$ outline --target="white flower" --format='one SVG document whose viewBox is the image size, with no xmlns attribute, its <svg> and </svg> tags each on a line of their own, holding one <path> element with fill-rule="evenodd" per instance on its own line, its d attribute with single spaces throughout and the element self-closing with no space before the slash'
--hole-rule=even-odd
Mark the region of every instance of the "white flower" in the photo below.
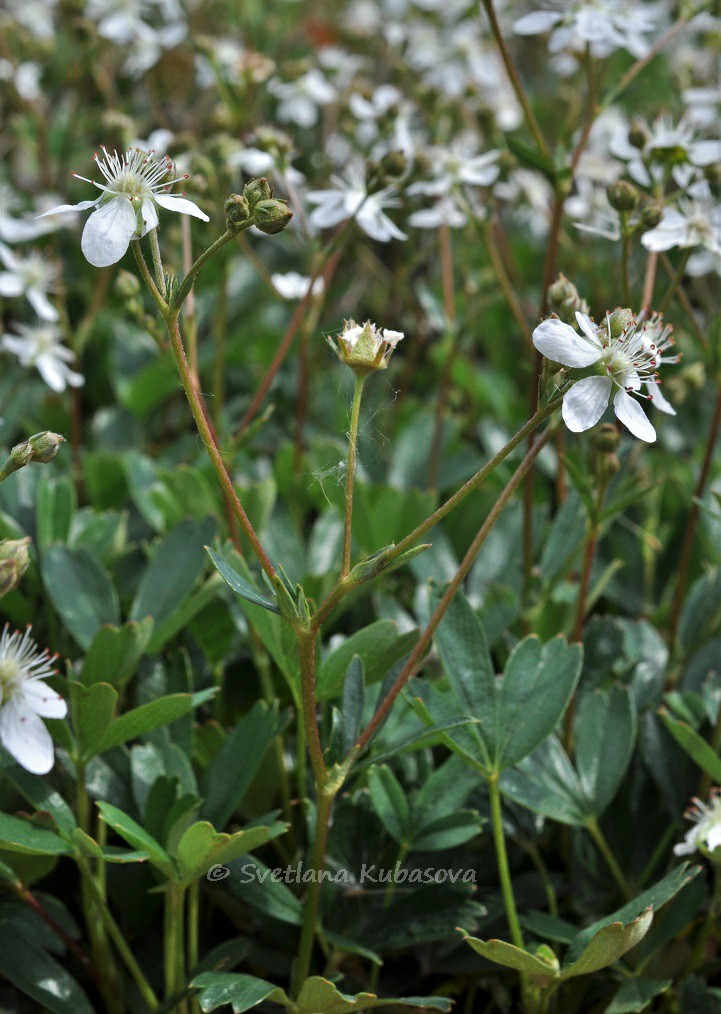
<svg viewBox="0 0 721 1014">
<path fill-rule="evenodd" d="M 0 272 L 0 297 L 9 298 L 25 295 L 39 317 L 47 321 L 57 321 L 60 315 L 47 298 L 47 293 L 53 291 L 58 273 L 57 268 L 38 253 L 33 251 L 24 256 L 17 256 L 6 246 L 0 242 L 0 259 L 8 270 Z"/>
<path fill-rule="evenodd" d="M 372 238 L 380 242 L 386 242 L 392 239 L 405 240 L 407 236 L 383 213 L 383 207 L 397 207 L 399 202 L 394 196 L 394 188 L 386 188 L 369 195 L 362 170 L 353 164 L 348 170 L 345 178 L 331 177 L 335 189 L 308 192 L 308 202 L 316 205 L 309 218 L 310 224 L 321 229 L 328 228 L 354 217 L 359 226 Z"/>
<path fill-rule="evenodd" d="M 717 85 L 704 88 L 692 88 L 685 90 L 682 94 L 682 100 L 687 107 L 686 116 L 690 122 L 701 128 L 706 128 L 716 125 L 721 117 L 721 85 Z"/>
<path fill-rule="evenodd" d="M 454 196 L 443 196 L 437 200 L 433 206 L 413 212 L 408 219 L 408 224 L 413 227 L 431 229 L 446 225 L 452 228 L 461 228 L 467 223 L 467 217 L 465 211 L 461 208 Z"/>
<path fill-rule="evenodd" d="M 368 320 L 361 326 L 351 319 L 346 321 L 343 331 L 338 335 L 327 339 L 330 345 L 342 361 L 363 375 L 386 368 L 389 360 L 399 341 L 403 339 L 404 333 L 393 330 L 380 328 L 374 323 Z"/>
<path fill-rule="evenodd" d="M 7 624 L 0 638 L 0 742 L 19 764 L 32 773 L 41 775 L 50 772 L 54 761 L 53 741 L 41 718 L 63 719 L 67 713 L 66 702 L 42 681 L 53 675 L 52 660 L 47 651 L 39 652 L 36 643 L 30 639 L 30 625 L 22 636 L 18 631 L 11 633 Z"/>
<path fill-rule="evenodd" d="M 686 188 L 694 177 L 701 176 L 697 170 L 721 160 L 721 141 L 712 139 L 696 139 L 694 125 L 685 117 L 675 123 L 669 114 L 660 114 L 651 127 L 638 117 L 635 122 L 648 137 L 641 149 L 631 144 L 626 129 L 620 129 L 611 142 L 611 153 L 627 162 L 629 175 L 638 183 L 647 187 L 663 181 L 670 166 L 675 180 L 681 188 Z"/>
<path fill-rule="evenodd" d="M 73 174 L 77 178 L 93 184 L 103 193 L 96 201 L 83 201 L 75 205 L 61 205 L 46 211 L 42 217 L 63 212 L 96 208 L 87 221 L 82 235 L 81 248 L 88 261 L 96 267 L 106 267 L 121 260 L 133 238 L 140 238 L 156 227 L 159 221 L 156 206 L 172 211 L 193 216 L 207 222 L 208 218 L 194 203 L 182 197 L 166 193 L 175 182 L 172 163 L 168 156 L 156 158 L 154 153 L 130 148 L 122 157 L 116 152 L 110 153 L 103 147 L 104 158 L 100 159 L 95 152 L 94 159 L 105 180 L 104 184 Z"/>
<path fill-rule="evenodd" d="M 500 152 L 496 150 L 489 151 L 482 154 L 471 153 L 463 143 L 457 143 L 450 147 L 444 148 L 433 148 L 429 153 L 429 161 L 432 168 L 432 179 L 428 181 L 419 181 L 409 186 L 406 191 L 409 196 L 420 194 L 436 196 L 449 193 L 452 189 L 465 186 L 489 186 L 496 180 L 499 170 L 497 164 Z"/>
<path fill-rule="evenodd" d="M 677 206 L 664 208 L 662 219 L 656 227 L 643 235 L 641 242 L 646 249 L 653 252 L 661 252 L 674 248 L 689 248 L 700 247 L 707 252 L 710 271 L 717 264 L 721 253 L 721 206 L 708 197 L 691 201 L 681 199 Z M 706 272 L 698 269 L 694 273 L 701 274 Z"/>
<path fill-rule="evenodd" d="M 284 274 L 278 273 L 271 274 L 271 281 L 278 294 L 285 300 L 302 299 L 307 293 L 311 279 L 296 272 L 289 272 Z M 324 282 L 322 276 L 318 276 L 314 281 L 312 291 L 313 295 L 318 295 L 324 291 Z"/>
<path fill-rule="evenodd" d="M 648 40 L 644 38 L 657 28 L 661 9 L 650 3 L 634 3 L 630 0 L 553 0 L 546 9 L 533 11 L 514 22 L 513 31 L 520 35 L 536 35 L 551 31 L 549 49 L 553 54 L 564 50 L 583 51 L 588 43 L 593 57 L 604 58 L 619 49 L 625 49 L 638 59 L 645 56 L 649 49 Z"/>
<path fill-rule="evenodd" d="M 674 845 L 674 855 L 688 855 L 698 850 L 713 852 L 721 845 L 721 788 L 713 788 L 710 793 L 708 806 L 696 797 L 692 801 L 694 805 L 687 810 L 685 814 L 686 818 L 695 822 L 695 826 L 688 831 L 683 842 Z"/>
<path fill-rule="evenodd" d="M 335 88 L 328 82 L 319 69 L 313 68 L 292 82 L 283 82 L 277 79 L 270 80 L 268 90 L 280 100 L 277 110 L 278 117 L 281 121 L 293 123 L 301 127 L 312 127 L 318 120 L 318 108 L 334 101 L 337 96 Z"/>
<path fill-rule="evenodd" d="M 580 335 L 570 326 L 555 318 L 544 321 L 533 332 L 533 344 L 547 359 L 573 369 L 596 367 L 596 374 L 577 381 L 564 396 L 562 410 L 565 423 L 572 432 L 583 432 L 596 424 L 605 412 L 614 389 L 613 404 L 616 416 L 636 437 L 647 442 L 655 442 L 656 432 L 632 394 L 651 400 L 658 399 L 658 407 L 673 414 L 673 409 L 660 395 L 657 368 L 663 361 L 676 361 L 661 354 L 674 343 L 670 337 L 671 329 L 663 326 L 660 316 L 655 315 L 645 324 L 640 320 L 631 320 L 616 337 L 610 315 L 606 317 L 606 325 L 596 328 L 589 316 L 576 311 L 576 319 L 584 335 Z M 648 391 L 645 395 L 640 392 L 643 386 Z"/>
<path fill-rule="evenodd" d="M 61 343 L 62 333 L 52 322 L 36 326 L 16 324 L 17 334 L 4 334 L 0 340 L 0 346 L 18 357 L 23 367 L 35 366 L 46 384 L 54 391 L 63 392 L 67 386 L 78 387 L 84 383 L 83 377 L 67 365 L 75 359 L 73 353 Z"/>
</svg>

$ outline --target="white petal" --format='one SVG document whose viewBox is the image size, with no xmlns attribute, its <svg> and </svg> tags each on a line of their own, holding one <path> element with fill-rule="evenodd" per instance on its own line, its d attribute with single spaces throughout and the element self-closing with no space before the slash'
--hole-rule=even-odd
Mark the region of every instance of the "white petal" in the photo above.
<svg viewBox="0 0 721 1014">
<path fill-rule="evenodd" d="M 648 420 L 639 403 L 623 390 L 619 390 L 614 397 L 614 410 L 617 417 L 630 431 L 634 436 L 646 442 L 653 443 L 656 439 L 656 433 L 654 427 Z"/>
<path fill-rule="evenodd" d="M 664 396 L 658 383 L 654 381 L 648 381 L 646 386 L 649 394 L 651 396 L 653 405 L 661 411 L 667 414 L 676 415 L 676 411 Z"/>
<path fill-rule="evenodd" d="M 599 339 L 597 335 L 595 327 L 589 316 L 578 311 L 574 311 L 578 325 L 594 346 L 600 349 L 602 347 Z"/>
<path fill-rule="evenodd" d="M 66 384 L 65 368 L 61 362 L 55 357 L 50 354 L 42 354 L 35 360 L 35 365 L 47 385 L 54 391 L 59 393 L 65 390 Z"/>
<path fill-rule="evenodd" d="M 84 210 L 97 205 L 102 198 L 97 198 L 99 199 L 82 201 L 75 205 L 66 204 L 57 206 L 37 216 L 35 220 L 57 214 Z"/>
<path fill-rule="evenodd" d="M 178 196 L 157 194 L 155 198 L 156 203 L 167 210 L 193 216 L 207 222 L 209 221 L 209 217 L 202 212 L 193 202 Z"/>
<path fill-rule="evenodd" d="M 23 290 L 23 283 L 21 278 L 17 275 L 4 271 L 0 273 L 0 296 L 4 298 L 9 298 L 16 297 L 22 294 Z"/>
<path fill-rule="evenodd" d="M 524 35 L 533 35 L 543 33 L 551 29 L 562 17 L 561 13 L 550 11 L 534 11 L 522 17 L 514 23 L 513 30 L 515 34 Z"/>
<path fill-rule="evenodd" d="M 706 844 L 709 851 L 714 851 L 721 843 L 721 824 L 717 823 L 708 830 L 706 837 Z"/>
<path fill-rule="evenodd" d="M 28 300 L 35 311 L 40 318 L 49 321 L 57 321 L 59 318 L 59 313 L 49 301 L 44 292 L 38 288 L 34 287 L 29 287 L 26 294 Z"/>
<path fill-rule="evenodd" d="M 588 430 L 598 422 L 607 407 L 612 385 L 610 378 L 606 377 L 596 376 L 585 378 L 574 385 L 563 398 L 562 413 L 564 421 L 570 430 L 574 432 L 582 432 Z"/>
<path fill-rule="evenodd" d="M 569 325 L 555 318 L 550 318 L 536 327 L 533 333 L 533 342 L 535 346 L 547 359 L 572 368 L 582 368 L 592 365 L 598 361 L 601 350 L 599 345 L 592 345 L 582 337 Z"/>
<path fill-rule="evenodd" d="M 114 264 L 124 255 L 137 228 L 137 223 L 135 211 L 130 200 L 125 197 L 116 197 L 96 210 L 88 219 L 82 234 L 81 247 L 86 258 L 93 266 L 104 267 Z"/>
<path fill-rule="evenodd" d="M 49 687 L 41 680 L 28 680 L 23 684 L 22 691 L 25 702 L 36 714 L 42 717 L 61 719 L 67 716 L 67 705 L 64 699 Z"/>
<path fill-rule="evenodd" d="M 145 198 L 142 203 L 141 212 L 144 225 L 143 232 L 144 236 L 150 231 L 158 226 L 159 220 L 154 202 L 149 198 Z"/>
<path fill-rule="evenodd" d="M 21 766 L 32 773 L 41 775 L 46 774 L 51 770 L 54 760 L 54 751 L 52 739 L 41 719 L 29 708 L 14 698 L 0 709 L 0 742 Z"/>
<path fill-rule="evenodd" d="M 690 159 L 693 164 L 697 166 L 705 166 L 714 164 L 721 161 L 721 141 L 717 140 L 701 140 L 693 143 L 690 148 Z"/>
</svg>

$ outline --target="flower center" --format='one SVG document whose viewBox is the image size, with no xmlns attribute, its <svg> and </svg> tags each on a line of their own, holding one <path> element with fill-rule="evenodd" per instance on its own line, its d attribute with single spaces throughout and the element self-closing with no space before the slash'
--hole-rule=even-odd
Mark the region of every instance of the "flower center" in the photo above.
<svg viewBox="0 0 721 1014">
<path fill-rule="evenodd" d="M 13 695 L 21 681 L 21 671 L 20 667 L 14 659 L 10 658 L 0 660 L 0 702 L 4 703 L 8 701 Z"/>
<path fill-rule="evenodd" d="M 634 369 L 634 365 L 625 351 L 616 345 L 613 345 L 603 351 L 601 357 L 601 361 L 606 372 L 615 381 L 625 387 L 625 379 Z"/>
</svg>

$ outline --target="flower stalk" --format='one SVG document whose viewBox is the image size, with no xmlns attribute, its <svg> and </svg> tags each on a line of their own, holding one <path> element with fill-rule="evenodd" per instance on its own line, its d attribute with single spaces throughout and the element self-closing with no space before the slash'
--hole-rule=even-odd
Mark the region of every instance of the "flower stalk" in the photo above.
<svg viewBox="0 0 721 1014">
<path fill-rule="evenodd" d="M 350 571 L 352 538 L 353 499 L 356 468 L 357 442 L 360 412 L 365 376 L 357 374 L 355 380 L 351 411 L 348 452 L 347 457 L 344 520 L 344 534 L 341 579 L 346 578 Z"/>
</svg>

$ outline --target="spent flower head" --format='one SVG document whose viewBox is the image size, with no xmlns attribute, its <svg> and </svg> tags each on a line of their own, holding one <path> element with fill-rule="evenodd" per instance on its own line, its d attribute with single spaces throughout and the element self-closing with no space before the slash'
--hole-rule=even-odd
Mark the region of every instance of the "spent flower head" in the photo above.
<svg viewBox="0 0 721 1014">
<path fill-rule="evenodd" d="M 363 376 L 386 368 L 392 354 L 398 343 L 405 335 L 401 332 L 380 328 L 374 323 L 368 320 L 361 326 L 351 319 L 345 322 L 344 328 L 340 334 L 328 338 L 329 343 L 340 359 L 358 375 Z"/>
<path fill-rule="evenodd" d="M 6 625 L 0 639 L 0 742 L 19 764 L 34 774 L 46 774 L 51 770 L 54 760 L 53 741 L 41 718 L 63 719 L 67 714 L 66 702 L 43 681 L 54 674 L 53 659 L 47 651 L 40 651 L 30 636 L 31 629 L 29 625 L 24 634 L 13 631 Z"/>
<path fill-rule="evenodd" d="M 181 196 L 167 193 L 177 181 L 172 160 L 167 156 L 160 158 L 153 152 L 131 147 L 122 156 L 116 151 L 111 153 L 102 145 L 103 158 L 95 152 L 94 160 L 105 182 L 101 182 L 74 174 L 76 178 L 92 184 L 101 191 L 101 196 L 95 200 L 82 201 L 76 205 L 61 205 L 46 211 L 44 216 L 95 208 L 84 227 L 81 243 L 82 251 L 89 262 L 98 268 L 116 263 L 125 254 L 132 239 L 138 239 L 159 225 L 157 207 L 195 217 L 207 222 L 208 218 L 194 203 Z"/>
</svg>

